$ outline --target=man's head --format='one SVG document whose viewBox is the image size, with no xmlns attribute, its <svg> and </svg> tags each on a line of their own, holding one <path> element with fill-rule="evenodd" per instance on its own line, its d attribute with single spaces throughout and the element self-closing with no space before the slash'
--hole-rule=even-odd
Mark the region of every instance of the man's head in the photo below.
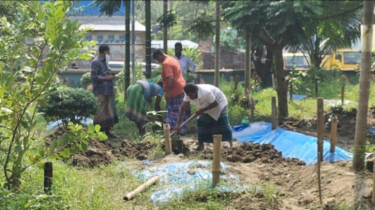
<svg viewBox="0 0 375 210">
<path fill-rule="evenodd" d="M 164 61 L 165 55 L 163 52 L 164 51 L 158 50 L 156 50 L 153 54 L 153 59 L 157 60 L 160 64 L 161 63 Z"/>
<path fill-rule="evenodd" d="M 174 52 L 175 50 L 175 55 L 178 57 L 180 57 L 182 53 L 182 44 L 180 42 L 176 42 L 178 43 L 175 43 L 175 47 Z"/>
<path fill-rule="evenodd" d="M 101 44 L 99 47 L 99 55 L 103 58 L 107 60 L 107 62 L 109 61 L 110 57 L 110 47 L 106 44 Z"/>
<path fill-rule="evenodd" d="M 189 98 L 193 100 L 197 98 L 198 94 L 198 86 L 197 86 L 194 84 L 190 83 L 188 84 L 184 87 L 184 91 Z"/>
</svg>

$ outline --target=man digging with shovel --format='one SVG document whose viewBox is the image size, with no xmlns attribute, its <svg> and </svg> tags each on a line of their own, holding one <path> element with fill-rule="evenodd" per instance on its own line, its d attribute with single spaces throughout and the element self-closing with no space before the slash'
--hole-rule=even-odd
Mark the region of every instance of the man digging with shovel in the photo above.
<svg viewBox="0 0 375 210">
<path fill-rule="evenodd" d="M 176 132 L 179 129 L 181 120 L 186 108 L 190 103 L 197 107 L 198 111 L 196 111 L 195 116 L 199 116 L 197 120 L 198 134 L 198 139 L 199 145 L 195 150 L 204 150 L 204 143 L 212 143 L 213 139 L 212 135 L 222 134 L 222 141 L 229 141 L 231 148 L 232 146 L 232 130 L 229 122 L 227 104 L 228 106 L 227 98 L 220 89 L 212 85 L 206 84 L 187 84 L 184 88 L 185 96 L 182 104 L 180 108 L 176 125 Z"/>
</svg>

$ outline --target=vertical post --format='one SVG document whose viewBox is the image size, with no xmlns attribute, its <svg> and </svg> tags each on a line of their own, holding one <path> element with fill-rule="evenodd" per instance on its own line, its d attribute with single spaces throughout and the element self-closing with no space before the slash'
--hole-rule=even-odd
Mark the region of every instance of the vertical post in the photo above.
<svg viewBox="0 0 375 210">
<path fill-rule="evenodd" d="M 199 74 L 200 78 L 200 84 L 205 84 L 205 81 L 202 75 L 203 74 Z"/>
<path fill-rule="evenodd" d="M 375 204 L 375 160 L 373 163 L 373 186 L 372 199 L 372 203 Z"/>
<path fill-rule="evenodd" d="M 234 81 L 234 80 L 233 76 L 230 76 L 230 83 L 233 83 Z"/>
<path fill-rule="evenodd" d="M 318 159 L 321 161 L 323 161 L 323 147 L 324 129 L 324 118 L 323 113 L 324 115 L 323 102 L 323 98 L 318 98 L 317 101 L 317 114 L 318 124 L 317 135 L 318 133 L 317 143 Z"/>
<path fill-rule="evenodd" d="M 272 85 L 275 90 L 276 88 L 275 81 L 274 74 L 272 74 Z"/>
<path fill-rule="evenodd" d="M 254 114 L 255 106 L 255 102 L 253 98 L 251 98 L 251 121 L 253 124 L 254 120 Z"/>
<path fill-rule="evenodd" d="M 136 38 L 135 29 L 135 9 L 134 0 L 131 1 L 132 11 L 132 37 L 131 35 L 132 41 L 132 73 L 133 71 L 132 79 L 132 83 L 133 85 L 136 81 L 135 63 L 135 36 Z"/>
<path fill-rule="evenodd" d="M 212 166 L 212 175 L 213 179 L 212 182 L 212 186 L 215 187 L 220 181 L 220 176 L 221 170 L 220 165 L 221 151 L 221 147 L 222 135 L 213 135 L 214 143 L 213 163 Z"/>
<path fill-rule="evenodd" d="M 236 92 L 238 86 L 239 80 L 239 75 L 236 75 L 235 79 L 235 83 L 234 92 Z"/>
<path fill-rule="evenodd" d="M 165 150 L 166 154 L 171 154 L 172 150 L 171 140 L 170 133 L 170 125 L 168 124 L 164 124 L 163 129 L 164 129 L 165 141 Z"/>
<path fill-rule="evenodd" d="M 289 89 L 290 100 L 292 103 L 293 99 L 293 87 L 292 76 L 291 76 L 290 80 L 289 84 L 290 82 L 290 91 Z"/>
<path fill-rule="evenodd" d="M 272 130 L 276 129 L 277 127 L 277 112 L 276 101 L 276 97 L 272 97 L 272 104 L 271 102 L 272 108 L 271 107 L 272 111 L 271 118 L 272 124 Z"/>
<path fill-rule="evenodd" d="M 50 192 L 53 182 L 53 171 L 52 162 L 45 162 L 44 165 L 44 191 L 46 194 Z"/>
<path fill-rule="evenodd" d="M 345 82 L 344 82 L 341 87 L 341 97 L 342 107 L 344 105 L 344 101 L 345 87 Z"/>
<path fill-rule="evenodd" d="M 214 79 L 214 83 L 216 87 L 219 87 L 220 77 L 220 30 L 221 10 L 220 12 L 221 7 L 221 3 L 220 1 L 216 1 L 216 20 L 215 41 L 215 70 Z"/>
<path fill-rule="evenodd" d="M 163 25 L 163 50 L 166 55 L 168 52 L 168 26 L 164 21 Z M 163 12 L 164 20 L 165 22 L 166 21 L 168 13 L 168 0 L 163 0 Z"/>
<path fill-rule="evenodd" d="M 317 173 L 318 177 L 318 185 L 319 197 L 320 205 L 322 205 L 323 204 L 322 199 L 321 184 L 321 161 L 318 157 L 318 163 L 317 161 L 318 169 Z M 321 153 L 318 152 L 318 156 L 320 156 Z"/>
<path fill-rule="evenodd" d="M 127 93 L 127 89 L 130 85 L 130 1 L 126 1 L 125 4 L 126 15 L 125 16 L 125 76 L 124 74 L 125 80 L 125 85 L 124 89 L 125 95 L 125 100 L 126 102 Z"/>
<path fill-rule="evenodd" d="M 318 93 L 318 81 L 319 80 L 315 79 L 315 98 L 318 98 L 319 94 Z"/>
<path fill-rule="evenodd" d="M 151 64 L 152 60 L 151 55 L 151 1 L 149 0 L 145 0 L 145 18 L 146 36 L 145 35 L 146 43 L 145 41 L 146 49 L 146 79 L 152 78 L 151 77 Z"/>
<path fill-rule="evenodd" d="M 334 153 L 335 151 L 335 145 L 337 141 L 337 118 L 335 115 L 331 120 L 331 131 L 330 148 L 330 153 Z"/>
</svg>

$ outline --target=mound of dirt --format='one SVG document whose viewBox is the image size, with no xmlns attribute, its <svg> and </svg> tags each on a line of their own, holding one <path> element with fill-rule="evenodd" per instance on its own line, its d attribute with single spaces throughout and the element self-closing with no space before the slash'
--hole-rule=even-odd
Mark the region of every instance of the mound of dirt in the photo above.
<svg viewBox="0 0 375 210">
<path fill-rule="evenodd" d="M 120 160 L 126 157 L 133 158 L 140 160 L 144 160 L 148 159 L 149 150 L 157 146 L 148 142 L 133 142 L 126 140 L 117 139 L 102 141 L 96 140 L 98 139 L 94 139 L 89 142 L 88 149 L 86 152 L 83 151 L 77 154 L 73 155 L 69 158 L 62 160 L 66 162 L 72 159 L 72 166 L 78 166 L 95 167 L 95 166 L 108 164 L 115 160 Z M 60 137 L 66 132 L 70 132 L 69 130 L 60 127 L 56 129 L 53 133 L 47 136 L 45 143 L 47 147 L 52 140 Z"/>
<path fill-rule="evenodd" d="M 238 147 L 228 148 L 225 147 L 222 149 L 221 156 L 224 160 L 231 162 L 235 162 L 250 163 L 256 160 L 260 159 L 262 163 L 279 162 L 277 163 L 287 162 L 288 164 L 305 165 L 305 162 L 299 160 L 295 158 L 289 159 L 291 158 L 283 158 L 282 153 L 276 150 L 273 145 L 269 144 L 263 144 L 263 145 L 251 143 L 245 143 Z M 202 153 L 202 159 L 213 159 L 213 153 L 212 149 L 206 148 Z"/>
</svg>

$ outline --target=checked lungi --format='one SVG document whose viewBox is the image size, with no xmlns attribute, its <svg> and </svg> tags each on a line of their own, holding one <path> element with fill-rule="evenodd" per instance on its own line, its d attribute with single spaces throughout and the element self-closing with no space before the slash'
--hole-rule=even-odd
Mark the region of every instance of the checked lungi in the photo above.
<svg viewBox="0 0 375 210">
<path fill-rule="evenodd" d="M 179 110 L 183 102 L 183 99 L 185 95 L 183 92 L 182 94 L 172 97 L 171 95 L 169 102 L 166 103 L 167 114 L 166 117 L 166 122 L 170 125 L 170 129 L 171 131 L 174 130 L 176 125 L 178 116 Z M 186 133 L 187 131 L 187 130 L 186 126 L 185 126 L 181 128 L 180 133 Z M 184 113 L 181 122 L 181 124 L 186 121 L 186 113 Z"/>
<path fill-rule="evenodd" d="M 141 124 L 145 124 L 148 122 L 148 118 L 146 113 L 147 107 L 147 103 L 145 99 L 142 86 L 139 84 L 136 84 L 129 86 L 127 90 L 127 99 L 126 103 L 127 103 L 126 107 L 125 116 L 129 118 L 130 120 Z"/>
<path fill-rule="evenodd" d="M 117 113 L 115 100 L 115 96 L 111 95 L 97 95 L 97 100 L 99 104 L 99 109 L 97 113 L 94 117 L 94 122 L 95 126 L 97 124 L 101 126 L 101 130 L 109 129 L 119 122 L 119 119 Z"/>
<path fill-rule="evenodd" d="M 207 114 L 202 114 L 202 115 L 198 117 L 197 121 L 198 133 L 198 139 L 199 143 L 212 143 L 213 141 L 213 135 L 222 135 L 222 141 L 232 141 L 232 130 L 229 121 L 228 114 L 228 110 L 226 106 L 222 111 L 220 116 L 217 121 Z"/>
</svg>

